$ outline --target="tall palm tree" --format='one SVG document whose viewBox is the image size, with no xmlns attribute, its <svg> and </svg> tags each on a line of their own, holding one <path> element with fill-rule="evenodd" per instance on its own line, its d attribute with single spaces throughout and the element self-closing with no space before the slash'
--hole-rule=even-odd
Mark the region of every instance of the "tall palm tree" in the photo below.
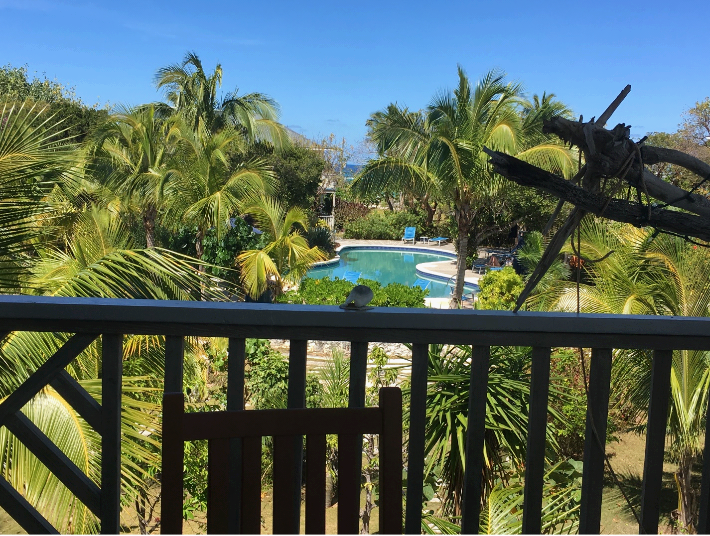
<svg viewBox="0 0 710 536">
<path fill-rule="evenodd" d="M 0 229 L 0 289 L 20 291 L 19 278 L 23 272 L 23 266 L 36 241 L 48 233 L 59 214 L 47 198 L 60 183 L 66 188 L 76 179 L 78 159 L 75 144 L 53 141 L 62 130 L 61 121 L 49 113 L 46 105 L 23 103 L 14 105 L 6 101 L 0 104 Z"/>
<path fill-rule="evenodd" d="M 696 249 L 681 238 L 663 234 L 655 237 L 650 231 L 598 221 L 590 221 L 582 226 L 581 235 L 582 255 L 597 259 L 613 249 L 613 254 L 602 261 L 585 267 L 592 283 L 580 286 L 580 309 L 585 312 L 687 316 L 710 316 L 710 255 L 704 247 Z M 692 466 L 702 454 L 706 415 L 710 390 L 710 351 L 676 350 L 673 355 L 671 375 L 671 395 L 668 420 L 669 454 L 678 465 L 675 477 L 679 500 L 678 509 L 683 530 L 693 530 L 698 511 L 698 492 L 691 480 Z M 620 398 L 627 401 L 632 417 L 642 418 L 647 414 L 650 386 L 651 356 L 645 352 L 631 351 L 618 351 L 614 364 L 614 387 Z M 557 307 L 564 310 L 576 310 L 576 288 L 570 287 L 560 296 Z"/>
<path fill-rule="evenodd" d="M 97 144 L 110 158 L 115 170 L 109 177 L 107 186 L 126 199 L 128 205 L 134 205 L 138 207 L 143 224 L 147 247 L 154 247 L 156 219 L 163 202 L 164 184 L 175 171 L 171 167 L 168 139 L 169 123 L 157 116 L 154 104 L 130 109 L 120 108 L 96 134 Z"/>
<path fill-rule="evenodd" d="M 244 289 L 249 296 L 256 299 L 271 285 L 276 296 L 281 293 L 284 283 L 296 283 L 302 278 L 313 263 L 327 259 L 327 255 L 316 247 L 310 247 L 302 233 L 308 229 L 308 218 L 304 211 L 296 206 L 286 212 L 277 200 L 261 197 L 244 206 L 243 211 L 253 216 L 260 229 L 268 234 L 269 242 L 262 250 L 249 250 L 243 252 L 236 258 L 241 270 Z"/>
<path fill-rule="evenodd" d="M 244 200 L 255 195 L 268 194 L 273 190 L 274 176 L 272 169 L 261 158 L 250 158 L 230 167 L 227 155 L 231 152 L 241 151 L 244 147 L 240 136 L 233 129 L 225 129 L 215 134 L 194 132 L 182 121 L 173 127 L 171 134 L 177 136 L 183 159 L 169 182 L 165 184 L 166 220 L 173 222 L 179 222 L 196 227 L 196 253 L 198 258 L 202 258 L 203 250 L 202 241 L 208 229 L 215 228 L 218 240 L 227 228 L 230 216 L 239 210 Z"/>
<path fill-rule="evenodd" d="M 548 166 L 552 164 L 555 171 L 566 172 L 571 166 L 572 161 L 567 150 L 561 145 L 549 143 L 540 146 L 531 145 L 524 137 L 533 121 L 522 119 L 518 110 L 522 89 L 519 84 L 505 83 L 503 74 L 491 70 L 473 87 L 463 69 L 458 67 L 459 83 L 453 93 L 445 92 L 435 96 L 423 115 L 412 113 L 393 104 L 385 111 L 374 114 L 370 122 L 370 134 L 383 156 L 367 164 L 355 180 L 354 187 L 362 193 L 375 193 L 407 182 L 419 189 L 428 191 L 451 203 L 458 229 L 456 242 L 458 251 L 457 280 L 453 298 L 454 305 L 460 304 L 463 289 L 470 232 L 476 218 L 487 203 L 502 196 L 507 185 L 502 178 L 493 174 L 483 150 L 484 146 L 517 155 L 523 159 Z"/>
<path fill-rule="evenodd" d="M 250 144 L 260 139 L 270 141 L 276 146 L 289 143 L 286 131 L 278 122 L 279 107 L 274 100 L 262 93 L 251 93 L 239 96 L 236 89 L 220 100 L 217 95 L 217 90 L 221 86 L 223 71 L 219 63 L 212 74 L 207 75 L 199 58 L 195 52 L 188 52 L 181 63 L 169 65 L 158 70 L 155 76 L 156 87 L 165 89 L 165 96 L 174 111 L 181 115 L 189 127 L 195 132 L 202 131 L 215 133 L 226 127 L 234 127 Z"/>
</svg>

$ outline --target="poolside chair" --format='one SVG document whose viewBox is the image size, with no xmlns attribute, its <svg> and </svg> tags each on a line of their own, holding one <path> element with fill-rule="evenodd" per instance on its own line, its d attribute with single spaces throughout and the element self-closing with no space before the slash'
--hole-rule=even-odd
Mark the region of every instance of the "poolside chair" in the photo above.
<svg viewBox="0 0 710 536">
<path fill-rule="evenodd" d="M 431 284 L 431 281 L 420 278 L 418 278 L 414 283 L 412 286 L 413 287 L 417 286 L 418 287 L 422 288 L 422 290 L 427 290 Z"/>
<path fill-rule="evenodd" d="M 403 242 L 411 241 L 413 245 L 415 243 L 415 239 L 416 227 L 405 227 L 404 235 L 402 239 Z"/>
<path fill-rule="evenodd" d="M 437 244 L 438 246 L 442 246 L 441 245 L 449 240 L 449 238 L 440 236 L 440 237 L 433 238 L 429 239 L 429 242 L 432 243 L 432 242 Z"/>
<path fill-rule="evenodd" d="M 352 283 L 356 284 L 359 278 L 360 278 L 361 272 L 347 271 L 346 271 L 343 277 L 343 279 Z"/>
</svg>

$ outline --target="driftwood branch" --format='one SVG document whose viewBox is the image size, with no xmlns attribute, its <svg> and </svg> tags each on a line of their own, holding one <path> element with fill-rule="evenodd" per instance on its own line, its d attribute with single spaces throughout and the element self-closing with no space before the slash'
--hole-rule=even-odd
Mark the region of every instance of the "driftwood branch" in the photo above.
<svg viewBox="0 0 710 536">
<path fill-rule="evenodd" d="M 696 174 L 704 179 L 710 179 L 710 165 L 692 156 L 677 150 L 650 146 L 645 146 L 641 148 L 644 163 L 650 165 L 662 162 L 680 166 Z"/>
<path fill-rule="evenodd" d="M 523 186 L 533 187 L 553 195 L 587 212 L 610 219 L 639 226 L 651 226 L 657 229 L 710 242 L 710 219 L 678 211 L 651 207 L 651 216 L 649 220 L 647 207 L 635 202 L 631 202 L 618 199 L 610 199 L 602 194 L 587 191 L 558 176 L 503 153 L 484 148 L 484 150 L 491 158 L 490 162 L 495 172 Z"/>
<path fill-rule="evenodd" d="M 577 145 L 584 154 L 586 163 L 595 167 L 593 180 L 585 179 L 585 188 L 591 191 L 598 190 L 599 178 L 603 176 L 620 178 L 634 187 L 646 189 L 649 196 L 663 203 L 672 205 L 710 219 L 710 200 L 701 195 L 688 192 L 663 180 L 644 168 L 644 163 L 650 164 L 662 161 L 677 164 L 696 173 L 704 179 L 710 174 L 710 166 L 691 156 L 677 151 L 645 146 L 640 148 L 639 159 L 637 146 L 629 137 L 628 126 L 620 124 L 610 131 L 598 126 L 594 123 L 581 123 L 558 117 L 544 123 L 543 132 L 555 134 L 565 141 Z"/>
<path fill-rule="evenodd" d="M 610 105 L 594 123 L 603 127 L 611 116 L 615 111 L 631 90 L 631 86 L 627 85 Z"/>
<path fill-rule="evenodd" d="M 710 179 L 710 165 L 691 156 L 678 151 L 642 145 L 646 137 L 637 143 L 630 139 L 630 127 L 622 123 L 607 131 L 604 125 L 631 90 L 628 84 L 596 121 L 583 122 L 581 115 L 578 122 L 556 116 L 543 123 L 543 133 L 555 135 L 572 146 L 577 146 L 584 157 L 585 166 L 578 171 L 575 180 L 569 181 L 505 154 L 485 148 L 495 172 L 523 186 L 533 187 L 558 197 L 558 204 L 543 233 L 547 234 L 565 201 L 576 206 L 551 240 L 517 301 L 515 311 L 521 306 L 552 264 L 565 242 L 587 213 L 641 227 L 650 226 L 657 230 L 710 242 L 710 199 L 695 193 L 681 189 L 661 179 L 646 169 L 645 164 L 664 162 L 681 166 L 700 176 L 704 182 Z M 630 202 L 613 197 L 625 183 L 636 189 L 638 202 Z M 607 189 L 608 179 L 614 179 L 615 183 Z M 643 205 L 643 193 L 648 203 Z M 661 203 L 651 202 L 651 198 Z"/>
</svg>

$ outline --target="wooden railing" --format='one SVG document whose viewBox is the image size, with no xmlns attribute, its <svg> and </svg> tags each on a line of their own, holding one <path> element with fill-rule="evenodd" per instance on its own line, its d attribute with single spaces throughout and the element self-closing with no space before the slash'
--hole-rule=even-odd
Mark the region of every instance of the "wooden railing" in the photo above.
<svg viewBox="0 0 710 536">
<path fill-rule="evenodd" d="M 603 439 L 606 435 L 612 348 L 651 349 L 654 353 L 640 516 L 642 533 L 657 533 L 672 353 L 675 349 L 710 350 L 710 319 L 600 315 L 379 308 L 363 312 L 344 311 L 336 307 L 283 305 L 0 296 L 0 336 L 13 331 L 63 332 L 75 334 L 23 384 L 0 404 L 0 426 L 6 426 L 100 519 L 103 533 L 118 533 L 120 506 L 120 415 L 122 334 L 166 335 L 165 391 L 181 392 L 184 336 L 229 337 L 227 409 L 243 410 L 245 338 L 290 339 L 288 408 L 304 407 L 308 340 L 351 341 L 349 407 L 364 407 L 368 342 L 412 343 L 411 396 L 408 451 L 408 482 L 404 532 L 418 534 L 421 527 L 421 498 L 424 468 L 424 442 L 428 347 L 432 343 L 464 344 L 473 346 L 466 451 L 466 473 L 464 478 L 462 532 L 478 532 L 490 346 L 533 346 L 530 405 L 523 518 L 523 533 L 540 532 L 551 348 L 558 347 L 580 347 L 592 349 L 579 533 L 599 533 L 604 465 Z M 102 436 L 102 461 L 101 482 L 90 480 L 19 410 L 49 383 Z M 99 336 L 103 338 L 102 406 L 98 405 L 63 368 Z M 29 532 L 51 532 L 55 529 L 6 481 L 0 478 L 0 505 Z M 710 462 L 703 465 L 699 532 L 710 530 Z"/>
</svg>

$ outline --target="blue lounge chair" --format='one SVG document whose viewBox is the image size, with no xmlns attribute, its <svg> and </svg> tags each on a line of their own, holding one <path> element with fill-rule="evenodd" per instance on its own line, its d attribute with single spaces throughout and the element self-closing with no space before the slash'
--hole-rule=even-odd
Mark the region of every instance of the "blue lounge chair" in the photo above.
<svg viewBox="0 0 710 536">
<path fill-rule="evenodd" d="M 432 282 L 421 278 L 418 278 L 411 287 L 419 286 L 418 287 L 422 288 L 422 290 L 427 290 Z"/>
<path fill-rule="evenodd" d="M 404 242 L 411 241 L 413 245 L 415 243 L 415 239 L 416 227 L 406 227 L 404 233 L 402 240 Z"/>
<path fill-rule="evenodd" d="M 438 237 L 429 239 L 430 244 L 431 242 L 435 243 L 440 246 L 449 240 L 449 238 L 445 237 Z"/>
<path fill-rule="evenodd" d="M 347 271 L 346 271 L 343 277 L 343 279 L 352 283 L 357 283 L 358 279 L 360 278 L 361 272 Z"/>
</svg>

